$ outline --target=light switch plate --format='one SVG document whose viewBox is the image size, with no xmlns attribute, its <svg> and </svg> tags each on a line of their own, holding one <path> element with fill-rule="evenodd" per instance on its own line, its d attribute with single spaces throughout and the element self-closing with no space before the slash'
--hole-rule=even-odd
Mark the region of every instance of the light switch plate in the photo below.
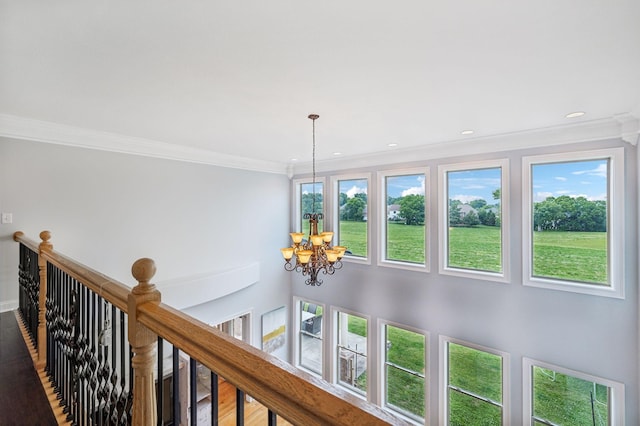
<svg viewBox="0 0 640 426">
<path fill-rule="evenodd" d="M 1 218 L 2 225 L 3 224 L 11 224 L 12 222 L 12 213 L 2 213 Z"/>
</svg>

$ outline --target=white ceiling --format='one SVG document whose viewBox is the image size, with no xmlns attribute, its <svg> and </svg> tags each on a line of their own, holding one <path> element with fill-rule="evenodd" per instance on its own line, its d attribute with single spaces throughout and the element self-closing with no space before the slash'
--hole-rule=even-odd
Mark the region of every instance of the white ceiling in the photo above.
<svg viewBox="0 0 640 426">
<path fill-rule="evenodd" d="M 307 163 L 311 156 L 311 121 L 306 118 L 309 113 L 321 114 L 317 124 L 317 159 L 328 160 L 339 150 L 345 159 L 369 153 L 402 150 L 469 139 L 469 145 L 488 136 L 599 120 L 627 113 L 640 117 L 640 0 L 400 0 L 396 1 L 218 0 L 203 1 L 141 0 L 58 1 L 0 0 L 0 114 L 137 138 L 151 144 L 168 143 L 199 150 L 269 162 L 284 167 L 294 158 Z M 570 120 L 564 114 L 585 110 L 586 116 Z M 476 131 L 471 137 L 459 134 L 465 128 Z"/>
</svg>

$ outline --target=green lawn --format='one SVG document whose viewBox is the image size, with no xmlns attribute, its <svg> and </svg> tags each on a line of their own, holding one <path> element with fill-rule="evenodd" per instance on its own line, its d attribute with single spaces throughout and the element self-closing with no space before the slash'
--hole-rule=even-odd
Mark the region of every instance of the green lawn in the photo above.
<svg viewBox="0 0 640 426">
<path fill-rule="evenodd" d="M 547 232 L 533 232 L 533 272 L 535 276 L 602 284 L 607 284 L 607 234 L 603 232 Z M 575 425 L 592 424 L 591 394 L 594 390 L 593 383 L 559 374 L 552 379 L 548 371 L 535 367 L 534 372 L 534 414 L 558 424 Z M 449 267 L 498 272 L 502 270 L 501 259 L 501 233 L 499 227 L 453 227 L 449 229 Z M 498 402 L 502 400 L 502 382 L 499 357 L 451 343 L 450 384 Z M 501 408 L 453 390 L 448 393 L 451 425 L 492 425 L 501 423 Z M 388 227 L 389 241 L 387 249 L 388 258 L 420 263 L 424 262 L 424 227 L 390 223 Z M 388 370 L 389 403 L 424 417 L 424 382 L 398 369 Z M 397 329 L 389 336 L 393 342 L 388 354 L 390 362 L 415 371 L 424 371 L 424 338 L 418 334 Z M 340 222 L 341 241 L 355 256 L 366 256 L 366 222 Z M 594 391 L 596 424 L 607 424 L 607 387 L 597 385 Z M 348 327 L 350 332 L 366 337 L 366 320 L 350 315 Z M 360 385 L 366 386 L 366 373 L 359 378 Z"/>
<path fill-rule="evenodd" d="M 603 232 L 563 232 L 547 231 L 533 233 L 533 276 L 608 285 L 607 259 L 607 234 Z M 450 227 L 449 234 L 448 267 L 495 272 L 502 272 L 501 255 L 501 231 L 499 227 L 476 226 L 478 227 Z M 425 261 L 424 226 L 412 226 L 390 222 L 388 226 L 387 259 L 421 263 Z M 367 257 L 366 222 L 340 221 L 340 243 L 347 246 L 353 256 Z"/>
<path fill-rule="evenodd" d="M 608 285 L 607 270 L 607 232 L 561 232 L 547 231 L 547 232 L 533 232 L 533 276 L 544 277 Z"/>
<path fill-rule="evenodd" d="M 449 228 L 448 266 L 454 268 L 471 269 L 494 272 L 502 272 L 501 255 L 501 228 L 497 227 L 477 226 L 479 227 L 453 227 Z"/>
</svg>

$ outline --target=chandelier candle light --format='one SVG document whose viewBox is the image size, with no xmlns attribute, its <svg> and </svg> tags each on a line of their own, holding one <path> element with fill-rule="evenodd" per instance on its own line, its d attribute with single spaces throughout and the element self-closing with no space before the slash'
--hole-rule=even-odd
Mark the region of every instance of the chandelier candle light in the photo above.
<svg viewBox="0 0 640 426">
<path fill-rule="evenodd" d="M 305 282 L 307 285 L 318 286 L 324 282 L 318 278 L 319 271 L 331 275 L 343 266 L 341 260 L 347 248 L 343 246 L 331 246 L 331 241 L 333 237 L 333 232 L 327 231 L 318 233 L 318 221 L 323 219 L 323 213 L 315 213 L 315 186 L 316 182 L 315 169 L 315 121 L 320 115 L 312 114 L 307 117 L 312 120 L 313 130 L 313 154 L 312 158 L 313 172 L 313 188 L 312 213 L 304 213 L 303 218 L 309 220 L 309 234 L 308 239 L 304 240 L 304 233 L 300 232 L 289 233 L 294 244 L 290 247 L 280 249 L 286 262 L 284 266 L 287 271 L 295 270 L 308 277 Z M 295 256 L 295 264 L 293 260 Z"/>
</svg>

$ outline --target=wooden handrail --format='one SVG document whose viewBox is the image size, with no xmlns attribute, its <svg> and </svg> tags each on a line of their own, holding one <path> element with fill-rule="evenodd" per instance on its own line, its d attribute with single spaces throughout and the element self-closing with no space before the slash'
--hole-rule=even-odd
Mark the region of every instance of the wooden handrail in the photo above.
<svg viewBox="0 0 640 426">
<path fill-rule="evenodd" d="M 316 425 L 347 425 L 362 424 L 371 425 L 394 424 L 408 424 L 377 407 L 347 392 L 337 388 L 274 357 L 224 333 L 165 304 L 148 303 L 139 306 L 138 320 L 151 330 L 166 339 L 239 388 L 293 424 Z"/>
<path fill-rule="evenodd" d="M 134 369 L 134 424 L 155 424 L 155 402 L 152 366 L 156 335 L 171 343 L 291 423 L 309 425 L 351 425 L 355 424 L 378 425 L 388 424 L 403 425 L 410 424 L 344 390 L 335 387 L 330 384 L 248 344 L 222 333 L 218 330 L 178 310 L 160 302 L 160 294 L 150 282 L 156 270 L 152 259 L 141 259 L 134 263 L 132 270 L 134 277 L 139 281 L 138 286 L 131 288 L 75 261 L 68 257 L 54 251 L 48 240 L 50 236 L 47 230 L 42 232 L 43 243 L 39 244 L 16 231 L 14 240 L 39 253 L 40 258 L 54 265 L 124 312 L 128 314 L 129 338 L 134 354 L 132 365 Z M 136 403 L 136 398 L 145 400 Z"/>
<path fill-rule="evenodd" d="M 75 279 L 81 282 L 91 290 L 102 297 L 122 311 L 127 313 L 128 305 L 128 295 L 131 290 L 131 288 L 66 256 L 52 250 L 40 253 L 40 255 L 50 263 L 63 270 Z M 14 240 L 26 245 L 31 249 L 37 252 L 39 251 L 39 244 L 25 237 L 21 231 L 14 234 Z"/>
<path fill-rule="evenodd" d="M 19 242 L 26 246 L 34 252 L 38 253 L 39 249 L 39 243 L 27 237 L 26 237 L 24 233 L 20 231 L 18 231 L 13 234 L 13 237 L 14 241 Z"/>
</svg>

